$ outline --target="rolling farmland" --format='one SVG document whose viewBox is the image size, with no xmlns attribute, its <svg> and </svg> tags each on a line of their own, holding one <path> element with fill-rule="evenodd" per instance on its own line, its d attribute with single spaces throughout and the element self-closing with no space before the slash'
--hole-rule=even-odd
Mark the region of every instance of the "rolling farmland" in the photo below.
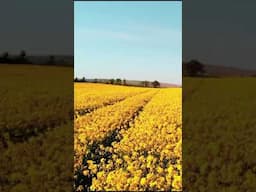
<svg viewBox="0 0 256 192">
<path fill-rule="evenodd" d="M 181 88 L 170 88 L 160 89 L 129 87 L 98 84 L 82 83 L 75 83 L 75 108 L 76 116 L 74 124 L 74 141 L 75 147 L 74 168 L 75 180 L 74 187 L 76 191 L 99 190 L 131 190 L 135 191 L 142 190 L 181 190 L 182 186 L 181 180 L 182 176 L 182 161 L 181 152 L 182 134 L 181 129 L 182 125 L 181 118 Z"/>
<path fill-rule="evenodd" d="M 73 85 L 73 69 L 69 67 L 43 66 L 32 65 L 0 64 L 0 88 L 1 86 L 0 95 L 0 168 L 0 191 L 20 192 L 23 191 L 37 191 L 41 192 L 52 191 L 72 191 L 72 183 L 73 159 L 70 154 L 73 152 L 73 97 L 72 89 Z"/>
<path fill-rule="evenodd" d="M 225 78 L 183 78 L 183 85 L 183 156 L 183 190 L 195 192 L 202 191 L 255 191 L 256 177 L 255 178 L 256 168 L 256 162 L 254 157 L 256 149 L 255 140 L 255 130 L 256 126 L 255 112 L 256 102 L 255 97 L 256 93 L 255 89 L 256 79 L 252 77 L 246 77 L 242 78 L 236 77 L 227 77 Z"/>
</svg>

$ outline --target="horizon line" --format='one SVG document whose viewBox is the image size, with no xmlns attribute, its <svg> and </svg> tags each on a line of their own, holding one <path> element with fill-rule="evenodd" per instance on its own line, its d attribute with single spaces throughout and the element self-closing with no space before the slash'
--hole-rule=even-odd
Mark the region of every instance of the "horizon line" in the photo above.
<svg viewBox="0 0 256 192">
<path fill-rule="evenodd" d="M 84 79 L 91 80 L 96 80 L 94 79 L 100 80 L 104 80 L 119 79 L 129 81 L 137 81 L 141 82 L 146 81 L 150 82 L 157 81 L 160 83 L 171 84 L 171 85 L 182 86 L 182 82 L 181 84 L 177 83 L 167 82 L 154 79 L 156 80 L 141 80 L 122 78 L 86 78 Z M 81 77 L 78 77 L 74 76 L 74 78 L 82 78 L 85 76 Z"/>
</svg>

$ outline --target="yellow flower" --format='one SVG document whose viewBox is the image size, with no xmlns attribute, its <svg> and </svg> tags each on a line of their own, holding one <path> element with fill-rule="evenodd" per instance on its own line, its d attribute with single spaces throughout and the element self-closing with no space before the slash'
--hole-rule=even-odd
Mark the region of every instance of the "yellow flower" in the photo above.
<svg viewBox="0 0 256 192">
<path fill-rule="evenodd" d="M 154 157 L 151 155 L 150 154 L 147 158 L 148 163 L 149 162 L 153 161 Z"/>
<path fill-rule="evenodd" d="M 161 174 L 162 172 L 163 174 L 163 168 L 159 167 L 157 167 L 157 172 Z"/>
<path fill-rule="evenodd" d="M 140 184 L 144 186 L 146 183 L 146 178 L 143 177 L 140 182 Z"/>
<path fill-rule="evenodd" d="M 152 179 L 154 176 L 154 174 L 150 173 L 149 174 L 148 173 L 146 177 L 148 178 L 146 179 Z"/>
<path fill-rule="evenodd" d="M 150 182 L 150 184 L 149 184 L 151 188 L 154 188 L 157 184 L 157 182 L 155 180 L 154 182 Z"/>
<path fill-rule="evenodd" d="M 89 171 L 88 170 L 84 170 L 83 173 L 83 175 L 87 176 L 88 174 L 89 176 Z"/>
<path fill-rule="evenodd" d="M 92 180 L 91 190 L 110 190 L 114 191 L 121 190 L 127 191 L 128 190 L 139 191 L 147 189 L 152 190 L 160 190 L 181 189 L 181 173 L 182 169 L 181 164 L 182 160 L 181 153 L 182 142 L 181 117 L 181 94 L 182 92 L 180 88 L 162 89 L 123 87 L 108 85 L 92 84 L 86 84 L 77 86 L 81 89 L 80 91 L 75 89 L 76 94 L 75 108 L 91 111 L 90 113 L 80 116 L 76 119 L 74 128 L 75 132 L 75 157 L 76 167 L 81 166 L 83 157 L 90 156 L 93 158 L 109 153 L 111 157 L 107 159 L 101 158 L 99 164 L 91 160 L 87 161 L 88 165 L 88 169 L 84 174 L 98 175 Z M 121 140 L 112 142 L 108 147 L 104 147 L 104 143 L 105 139 L 110 137 L 113 132 L 117 133 L 116 138 Z M 172 157 L 178 157 L 178 161 L 173 165 L 169 164 Z M 98 154 L 93 154 L 94 150 L 90 151 L 95 143 L 101 143 L 95 147 Z M 144 108 L 138 115 L 137 112 L 140 108 Z M 167 168 L 163 169 L 167 162 Z M 130 120 L 135 117 L 134 122 Z M 126 128 L 129 124 L 129 129 Z"/>
<path fill-rule="evenodd" d="M 173 168 L 172 166 L 169 166 L 167 171 L 168 171 L 169 174 L 172 174 L 174 169 Z"/>
<path fill-rule="evenodd" d="M 181 177 L 179 176 L 174 176 L 173 182 L 172 183 L 172 187 L 176 190 L 180 190 L 181 188 Z"/>
<path fill-rule="evenodd" d="M 104 172 L 102 171 L 97 173 L 97 177 L 100 178 L 104 176 Z"/>
<path fill-rule="evenodd" d="M 116 160 L 117 165 L 118 164 L 122 164 L 123 160 L 119 158 Z"/>
</svg>

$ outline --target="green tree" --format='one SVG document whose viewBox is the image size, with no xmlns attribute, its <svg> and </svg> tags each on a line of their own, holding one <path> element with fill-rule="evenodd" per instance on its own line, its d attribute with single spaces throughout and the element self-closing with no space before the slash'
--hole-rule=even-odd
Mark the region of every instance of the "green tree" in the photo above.
<svg viewBox="0 0 256 192">
<path fill-rule="evenodd" d="M 120 78 L 117 78 L 115 82 L 117 83 L 115 84 L 121 85 L 122 81 Z"/>
<path fill-rule="evenodd" d="M 144 87 L 148 87 L 149 86 L 149 82 L 147 81 L 143 81 L 142 84 Z"/>
<path fill-rule="evenodd" d="M 9 54 L 8 52 L 4 52 L 2 57 L 4 60 L 8 60 Z"/>
<path fill-rule="evenodd" d="M 24 58 L 23 59 L 26 57 L 26 53 L 23 49 L 20 54 L 20 58 Z"/>
<path fill-rule="evenodd" d="M 160 83 L 159 82 L 155 80 L 155 81 L 152 82 L 152 86 L 155 88 L 160 87 Z"/>
<path fill-rule="evenodd" d="M 184 70 L 185 70 L 184 72 L 188 74 L 190 76 L 199 76 L 204 74 L 205 73 L 204 66 L 202 63 L 196 60 L 192 60 L 188 62 L 189 63 L 184 64 Z"/>
<path fill-rule="evenodd" d="M 110 79 L 110 84 L 114 84 L 115 80 L 114 79 Z"/>
<path fill-rule="evenodd" d="M 50 54 L 48 64 L 55 64 L 55 58 L 52 54 L 51 56 Z"/>
<path fill-rule="evenodd" d="M 26 53 L 23 49 L 20 53 L 20 55 L 16 58 L 14 62 L 22 64 L 23 63 L 30 63 L 26 58 Z"/>
<path fill-rule="evenodd" d="M 126 85 L 126 79 L 123 79 L 123 85 Z"/>
<path fill-rule="evenodd" d="M 0 57 L 0 62 L 3 63 L 9 63 L 9 61 L 10 61 L 8 57 L 9 57 L 9 56 L 8 52 L 4 52 L 2 55 L 2 57 Z"/>
</svg>

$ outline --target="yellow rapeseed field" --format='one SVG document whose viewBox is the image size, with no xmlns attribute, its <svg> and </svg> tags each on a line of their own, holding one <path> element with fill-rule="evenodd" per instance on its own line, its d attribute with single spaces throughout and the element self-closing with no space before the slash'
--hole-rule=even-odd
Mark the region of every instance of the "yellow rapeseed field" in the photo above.
<svg viewBox="0 0 256 192">
<path fill-rule="evenodd" d="M 182 189 L 182 153 L 181 148 L 182 141 L 181 98 L 181 88 L 140 88 L 121 86 L 84 83 L 77 83 L 75 86 L 75 107 L 76 115 L 74 129 L 74 143 L 75 155 L 74 174 L 75 180 L 74 187 L 76 191 L 100 190 L 109 191 L 130 190 L 134 191 L 157 190 L 173 190 L 178 191 Z"/>
<path fill-rule="evenodd" d="M 69 185 L 72 180 L 73 162 L 72 152 L 73 154 L 73 93 L 71 89 L 73 86 L 73 67 L 15 64 L 1 64 L 0 67 L 0 130 L 0 191 L 16 192 L 23 191 L 27 192 L 66 191 L 72 191 L 72 186 Z"/>
</svg>

